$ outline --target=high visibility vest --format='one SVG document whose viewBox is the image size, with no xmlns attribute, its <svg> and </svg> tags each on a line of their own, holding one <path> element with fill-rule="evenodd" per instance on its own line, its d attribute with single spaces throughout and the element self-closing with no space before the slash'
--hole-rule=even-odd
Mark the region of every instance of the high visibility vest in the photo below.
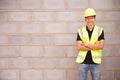
<svg viewBox="0 0 120 80">
<path fill-rule="evenodd" d="M 89 40 L 88 32 L 87 31 L 86 26 L 81 29 L 83 30 L 78 29 L 78 31 L 79 35 L 83 42 L 83 43 L 87 43 L 94 44 L 98 41 L 98 39 L 101 34 L 103 29 L 95 25 L 92 33 L 91 39 Z M 101 62 L 102 53 L 102 49 L 98 49 L 100 50 L 91 50 L 91 52 L 92 58 L 94 63 L 100 64 Z M 85 59 L 87 52 L 87 51 L 80 50 L 76 59 L 77 64 L 78 63 L 82 63 Z"/>
</svg>

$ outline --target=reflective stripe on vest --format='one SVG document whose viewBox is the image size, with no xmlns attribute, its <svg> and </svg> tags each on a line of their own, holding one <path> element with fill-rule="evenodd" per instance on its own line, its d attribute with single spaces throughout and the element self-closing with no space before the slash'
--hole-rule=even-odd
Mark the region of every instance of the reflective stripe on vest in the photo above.
<svg viewBox="0 0 120 80">
<path fill-rule="evenodd" d="M 103 29 L 97 26 L 95 26 L 92 33 L 91 40 L 89 40 L 88 32 L 86 30 L 86 26 L 81 29 L 83 30 L 78 29 L 78 31 L 79 35 L 84 43 L 88 43 L 95 44 L 98 40 L 98 39 L 101 34 Z M 100 64 L 101 62 L 102 50 L 91 50 L 92 60 L 93 58 L 94 63 Z M 76 59 L 77 64 L 78 63 L 82 63 L 84 60 L 86 56 L 87 52 L 88 51 L 84 51 L 80 50 Z"/>
<path fill-rule="evenodd" d="M 95 59 L 101 58 L 101 56 L 93 56 L 94 60 Z M 84 59 L 84 57 L 80 55 L 79 55 L 76 57 L 83 59 Z"/>
</svg>

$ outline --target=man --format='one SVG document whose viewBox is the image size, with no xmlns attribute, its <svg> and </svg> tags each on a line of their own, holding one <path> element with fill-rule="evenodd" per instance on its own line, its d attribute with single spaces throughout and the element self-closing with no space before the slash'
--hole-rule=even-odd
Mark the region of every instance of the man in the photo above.
<svg viewBox="0 0 120 80">
<path fill-rule="evenodd" d="M 100 80 L 101 72 L 100 67 L 102 54 L 102 50 L 104 46 L 104 32 L 103 28 L 101 28 L 97 26 L 94 24 L 96 19 L 96 12 L 93 10 L 95 9 L 89 8 L 85 10 L 84 15 L 86 24 L 87 25 L 82 28 L 83 29 L 78 29 L 77 38 L 77 45 L 76 45 L 79 52 L 77 57 L 76 60 L 77 63 L 80 63 L 79 70 L 79 80 L 87 80 L 87 75 L 89 70 L 91 72 L 92 80 Z"/>
</svg>

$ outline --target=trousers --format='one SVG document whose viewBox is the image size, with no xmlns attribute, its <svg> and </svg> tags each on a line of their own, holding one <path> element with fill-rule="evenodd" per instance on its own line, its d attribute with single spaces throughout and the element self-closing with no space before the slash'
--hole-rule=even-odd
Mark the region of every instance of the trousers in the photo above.
<svg viewBox="0 0 120 80">
<path fill-rule="evenodd" d="M 89 71 L 90 71 L 92 79 L 93 80 L 100 80 L 101 76 L 101 69 L 100 64 L 80 64 L 79 67 L 79 80 L 87 80 L 88 72 Z"/>
</svg>

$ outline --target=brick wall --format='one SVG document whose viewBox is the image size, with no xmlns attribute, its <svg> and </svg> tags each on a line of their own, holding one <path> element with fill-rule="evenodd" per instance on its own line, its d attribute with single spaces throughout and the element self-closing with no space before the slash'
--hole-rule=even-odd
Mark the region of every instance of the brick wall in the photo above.
<svg viewBox="0 0 120 80">
<path fill-rule="evenodd" d="M 78 80 L 78 64 L 75 63 L 75 59 L 77 55 L 76 42 L 76 35 L 77 29 L 83 25 L 85 25 L 83 14 L 84 9 L 88 8 L 89 7 L 93 7 L 97 12 L 97 19 L 96 24 L 99 26 L 103 27 L 105 30 L 105 47 L 103 53 L 102 74 L 102 80 L 120 80 L 120 61 L 119 63 L 120 57 L 120 41 L 119 43 L 120 35 L 120 0 L 0 0 L 0 80 Z M 89 80 L 91 80 L 90 77 L 90 73 L 89 76 Z"/>
</svg>

